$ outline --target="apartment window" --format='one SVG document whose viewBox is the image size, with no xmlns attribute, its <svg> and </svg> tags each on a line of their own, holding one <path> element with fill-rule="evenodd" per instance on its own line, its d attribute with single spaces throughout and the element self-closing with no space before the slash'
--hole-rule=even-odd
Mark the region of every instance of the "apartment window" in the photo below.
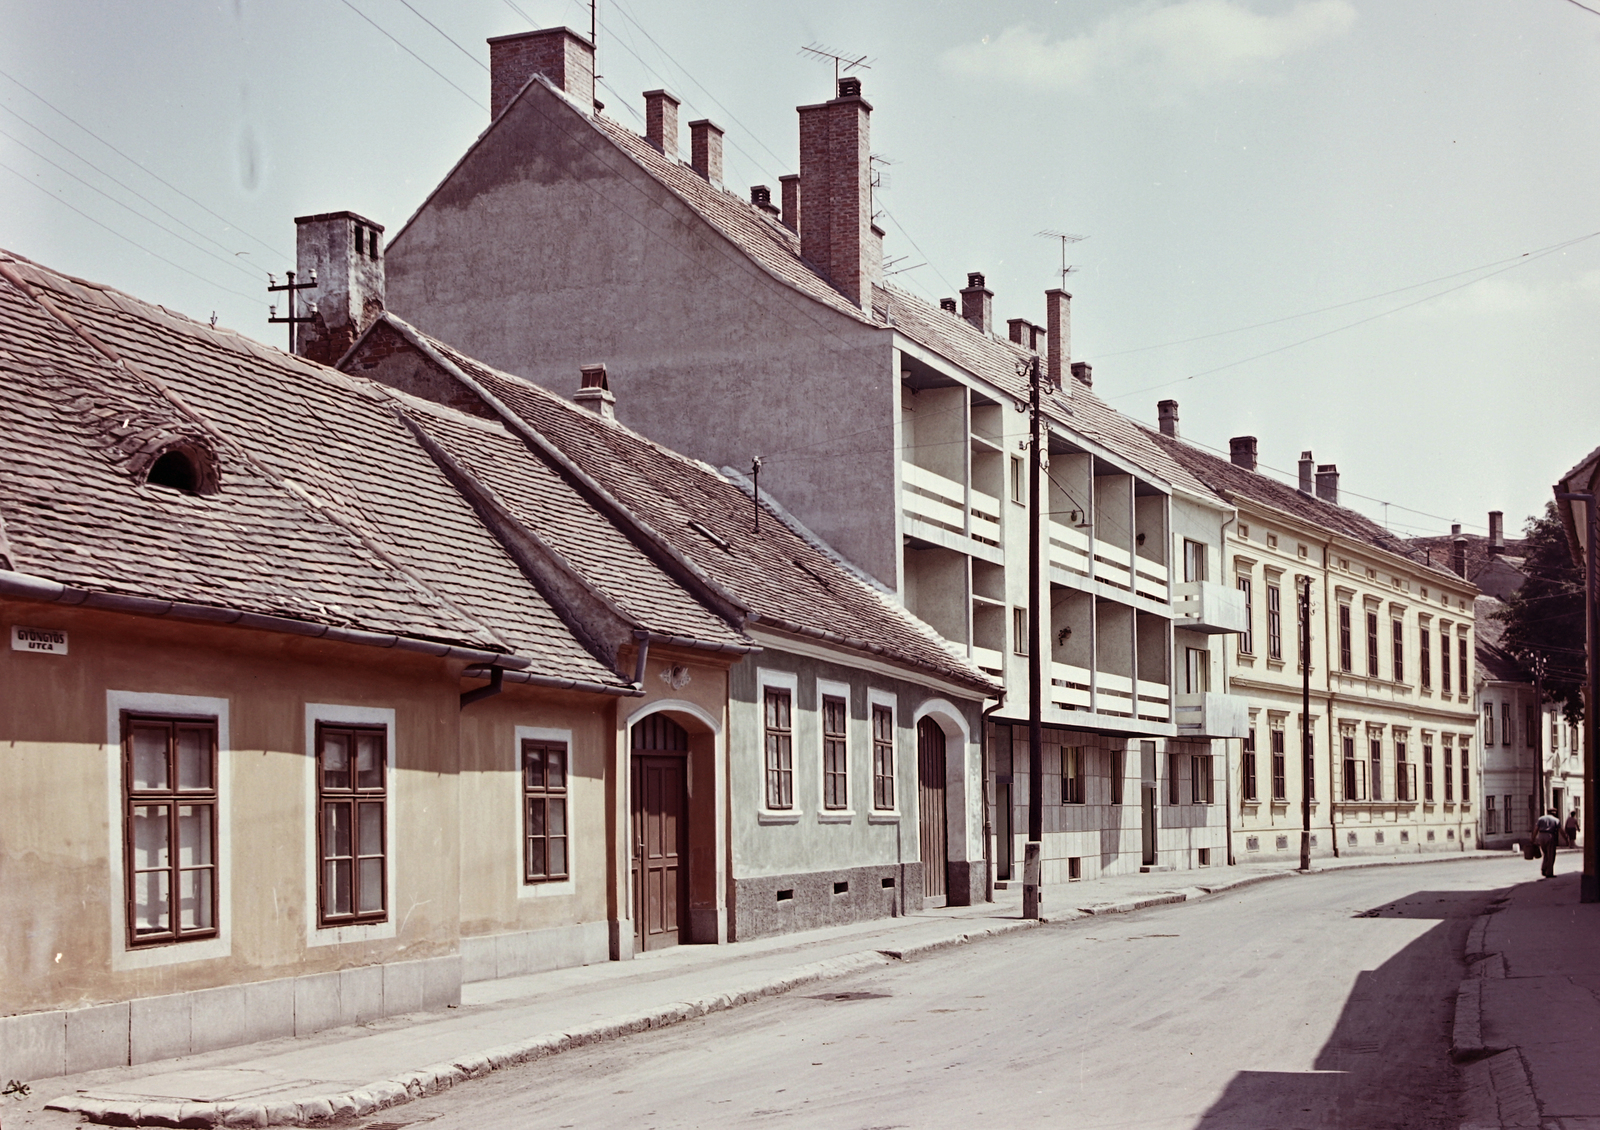
<svg viewBox="0 0 1600 1130">
<path fill-rule="evenodd" d="M 1014 607 L 1012 611 L 1013 629 L 1013 650 L 1016 655 L 1025 656 L 1029 654 L 1029 635 L 1028 610 L 1024 607 Z"/>
<path fill-rule="evenodd" d="M 1314 757 L 1314 736 L 1307 735 L 1304 744 L 1302 763 L 1302 768 L 1305 779 L 1304 788 L 1307 799 L 1316 801 Z"/>
<path fill-rule="evenodd" d="M 131 946 L 215 936 L 218 893 L 217 856 L 217 721 L 213 718 L 180 718 L 123 714 L 123 782 L 127 919 Z"/>
<path fill-rule="evenodd" d="M 1424 791 L 1423 796 L 1424 802 L 1433 803 L 1435 799 L 1434 776 L 1434 752 L 1432 744 L 1425 740 L 1423 746 Z"/>
<path fill-rule="evenodd" d="M 1271 659 L 1282 660 L 1281 613 L 1281 587 L 1275 583 L 1267 586 L 1267 610 L 1268 654 Z"/>
<path fill-rule="evenodd" d="M 1376 679 L 1379 675 L 1379 652 L 1380 648 L 1379 627 L 1379 618 L 1377 612 L 1367 612 L 1366 617 L 1367 639 L 1367 673 L 1369 677 Z"/>
<path fill-rule="evenodd" d="M 1286 780 L 1286 765 L 1285 732 L 1281 726 L 1275 726 L 1270 731 L 1270 738 L 1272 765 L 1272 798 L 1276 801 L 1283 801 L 1287 799 Z"/>
<path fill-rule="evenodd" d="M 1431 632 L 1425 624 L 1419 627 L 1419 672 L 1420 684 L 1423 689 L 1431 689 L 1432 679 L 1431 644 Z"/>
<path fill-rule="evenodd" d="M 1175 806 L 1181 804 L 1180 761 L 1180 756 L 1175 753 L 1168 753 L 1167 761 L 1168 804 Z"/>
<path fill-rule="evenodd" d="M 1503 702 L 1501 711 L 1502 729 L 1502 744 L 1508 747 L 1514 746 L 1512 715 L 1509 703 Z"/>
<path fill-rule="evenodd" d="M 1453 768 L 1454 748 L 1446 743 L 1442 748 L 1443 768 L 1444 800 L 1449 803 L 1454 800 Z"/>
<path fill-rule="evenodd" d="M 1404 682 L 1405 674 L 1404 649 L 1404 630 L 1403 621 L 1395 617 L 1392 621 L 1392 647 L 1393 681 L 1398 682 Z"/>
<path fill-rule="evenodd" d="M 1242 798 L 1247 801 L 1254 801 L 1258 800 L 1256 741 L 1256 727 L 1250 726 L 1243 742 L 1242 761 Z"/>
<path fill-rule="evenodd" d="M 1253 590 L 1251 578 L 1239 576 L 1237 584 L 1243 598 L 1245 613 L 1245 629 L 1238 637 L 1238 650 L 1240 655 L 1250 655 L 1254 654 L 1253 637 Z"/>
<path fill-rule="evenodd" d="M 319 923 L 324 926 L 380 921 L 386 917 L 386 732 L 384 728 L 317 724 L 319 833 Z"/>
<path fill-rule="evenodd" d="M 1352 634 L 1351 609 L 1348 604 L 1340 604 L 1338 613 L 1340 663 L 1340 670 L 1349 673 L 1352 669 Z"/>
<path fill-rule="evenodd" d="M 524 740 L 522 746 L 525 834 L 524 882 L 530 884 L 569 879 L 567 744 Z"/>
<path fill-rule="evenodd" d="M 1484 818 L 1486 835 L 1496 835 L 1499 831 L 1497 821 L 1496 798 L 1492 794 L 1486 796 Z"/>
<path fill-rule="evenodd" d="M 1469 751 L 1466 738 L 1462 737 L 1459 749 L 1460 775 L 1460 798 L 1463 805 L 1471 802 L 1471 791 L 1469 765 Z"/>
<path fill-rule="evenodd" d="M 1397 738 L 1395 744 L 1396 770 L 1396 800 L 1414 803 L 1417 799 L 1417 791 L 1415 777 L 1415 766 L 1408 762 L 1408 746 L 1405 740 Z"/>
<path fill-rule="evenodd" d="M 1061 749 L 1062 765 L 1062 804 L 1084 804 L 1083 751 L 1080 747 L 1065 747 Z"/>
<path fill-rule="evenodd" d="M 792 724 L 792 699 L 789 690 L 769 687 L 764 692 L 766 789 L 766 802 L 769 809 L 778 810 L 791 809 L 793 805 Z"/>
<path fill-rule="evenodd" d="M 874 705 L 872 713 L 873 738 L 874 807 L 879 810 L 888 811 L 895 809 L 894 724 L 893 708 L 883 705 Z"/>
<path fill-rule="evenodd" d="M 1250 538 L 1250 528 L 1247 524 L 1240 523 L 1237 527 L 1237 535 L 1240 540 L 1248 541 Z"/>
<path fill-rule="evenodd" d="M 1364 767 L 1356 756 L 1354 733 L 1347 731 L 1341 734 L 1341 744 L 1343 759 L 1343 800 L 1348 801 L 1357 801 L 1364 800 Z"/>
<path fill-rule="evenodd" d="M 1483 728 L 1485 745 L 1490 748 L 1496 744 L 1496 736 L 1494 710 L 1494 703 L 1485 701 L 1483 709 Z"/>
<path fill-rule="evenodd" d="M 1373 801 L 1383 801 L 1382 748 L 1381 737 L 1371 735 L 1369 739 L 1370 785 L 1370 796 Z"/>
<path fill-rule="evenodd" d="M 1268 533 L 1266 536 L 1267 547 L 1275 549 L 1278 547 L 1278 538 L 1276 534 Z"/>
<path fill-rule="evenodd" d="M 1447 694 L 1451 692 L 1451 663 L 1450 641 L 1446 628 L 1440 627 L 1440 661 L 1441 691 Z"/>
<path fill-rule="evenodd" d="M 824 797 L 824 808 L 836 810 L 848 808 L 848 762 L 847 707 L 843 697 L 824 696 L 822 700 Z"/>
<path fill-rule="evenodd" d="M 1209 676 L 1210 667 L 1209 662 L 1210 654 L 1208 649 L 1200 648 L 1186 648 L 1185 683 L 1185 693 L 1190 694 L 1204 693 L 1210 691 Z"/>
<path fill-rule="evenodd" d="M 1111 802 L 1114 806 L 1123 804 L 1125 765 L 1125 752 L 1121 750 L 1115 750 L 1110 753 L 1111 771 Z"/>
<path fill-rule="evenodd" d="M 1214 784 L 1212 779 L 1213 763 L 1213 755 L 1191 755 L 1191 791 L 1192 803 L 1200 805 L 1213 803 L 1214 793 Z"/>
<path fill-rule="evenodd" d="M 1184 578 L 1185 582 L 1203 581 L 1207 579 L 1206 570 L 1206 549 L 1204 544 L 1188 539 L 1184 539 Z"/>
<path fill-rule="evenodd" d="M 1466 694 L 1470 685 L 1468 673 L 1468 642 L 1466 636 L 1462 636 L 1457 639 L 1458 665 L 1458 685 L 1462 694 Z"/>
</svg>

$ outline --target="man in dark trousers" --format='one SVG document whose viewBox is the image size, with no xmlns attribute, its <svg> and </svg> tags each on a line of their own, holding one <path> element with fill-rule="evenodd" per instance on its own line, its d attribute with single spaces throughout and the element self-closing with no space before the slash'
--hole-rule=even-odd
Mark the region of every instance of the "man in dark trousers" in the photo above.
<svg viewBox="0 0 1600 1130">
<path fill-rule="evenodd" d="M 1579 828 L 1578 814 L 1575 807 L 1567 818 L 1564 829 L 1568 847 L 1576 847 Z"/>
<path fill-rule="evenodd" d="M 1542 859 L 1541 878 L 1553 878 L 1556 853 L 1560 838 L 1562 825 L 1555 809 L 1549 809 L 1545 814 L 1540 816 L 1535 825 L 1534 844 L 1541 850 Z"/>
</svg>

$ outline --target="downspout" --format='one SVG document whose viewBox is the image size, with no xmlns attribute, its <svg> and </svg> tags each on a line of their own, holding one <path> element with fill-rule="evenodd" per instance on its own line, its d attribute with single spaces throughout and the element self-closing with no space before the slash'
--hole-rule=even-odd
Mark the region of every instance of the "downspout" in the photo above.
<svg viewBox="0 0 1600 1130">
<path fill-rule="evenodd" d="M 635 636 L 637 643 L 637 655 L 633 683 L 634 688 L 642 691 L 644 677 L 647 666 L 651 639 L 650 633 L 642 631 L 636 631 Z"/>
<path fill-rule="evenodd" d="M 489 671 L 490 683 L 486 686 L 461 693 L 460 698 L 460 707 L 464 709 L 474 703 L 500 694 L 503 690 L 504 674 L 504 669 L 496 665 Z"/>
<path fill-rule="evenodd" d="M 991 765 L 989 722 L 990 716 L 1004 706 L 1007 691 L 1002 687 L 995 705 L 983 710 L 980 717 L 981 733 L 981 759 L 983 818 L 982 826 L 983 846 L 983 858 L 985 865 L 985 888 L 984 901 L 993 903 L 994 876 L 991 852 L 992 828 L 991 817 L 992 803 L 990 795 Z"/>
</svg>

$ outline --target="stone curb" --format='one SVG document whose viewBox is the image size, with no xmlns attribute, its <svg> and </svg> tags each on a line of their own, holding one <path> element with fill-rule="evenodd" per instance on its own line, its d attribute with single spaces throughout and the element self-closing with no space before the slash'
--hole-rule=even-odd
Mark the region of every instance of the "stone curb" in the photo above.
<svg viewBox="0 0 1600 1130">
<path fill-rule="evenodd" d="M 1146 907 L 1186 902 L 1189 896 L 1182 892 L 1173 892 L 1109 903 L 1097 904 L 1076 908 L 1083 913 L 1092 916 L 1121 913 L 1129 913 Z"/>
<path fill-rule="evenodd" d="M 1034 928 L 1042 923 L 1016 920 L 897 950 L 864 951 L 802 965 L 779 975 L 695 1000 L 678 1002 L 563 1032 L 548 1033 L 407 1072 L 355 1090 L 295 1100 L 270 1100 L 263 1102 L 119 1102 L 64 1096 L 46 1104 L 46 1109 L 77 1113 L 89 1122 L 120 1126 L 215 1127 L 315 1126 L 333 1121 L 358 1118 L 446 1090 L 461 1082 L 569 1050 L 675 1024 L 780 994 L 801 986 L 982 939 Z"/>
</svg>

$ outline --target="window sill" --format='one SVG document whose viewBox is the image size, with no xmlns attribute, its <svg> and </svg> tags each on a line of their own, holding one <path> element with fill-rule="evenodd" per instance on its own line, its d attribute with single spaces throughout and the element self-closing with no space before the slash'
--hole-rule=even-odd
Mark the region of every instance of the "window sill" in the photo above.
<svg viewBox="0 0 1600 1130">
<path fill-rule="evenodd" d="M 797 824 L 804 814 L 799 811 L 763 811 L 757 813 L 758 823 L 766 825 Z"/>
<path fill-rule="evenodd" d="M 569 878 L 565 880 L 552 882 L 532 883 L 523 882 L 519 887 L 518 894 L 519 899 L 524 898 L 558 897 L 576 894 L 576 885 L 573 879 Z"/>
<path fill-rule="evenodd" d="M 897 811 L 878 811 L 868 814 L 868 820 L 869 824 L 887 824 L 898 823 L 901 818 L 901 814 Z"/>
<path fill-rule="evenodd" d="M 853 822 L 856 814 L 853 810 L 827 810 L 819 811 L 817 817 L 818 823 L 829 824 L 847 824 Z"/>
</svg>

